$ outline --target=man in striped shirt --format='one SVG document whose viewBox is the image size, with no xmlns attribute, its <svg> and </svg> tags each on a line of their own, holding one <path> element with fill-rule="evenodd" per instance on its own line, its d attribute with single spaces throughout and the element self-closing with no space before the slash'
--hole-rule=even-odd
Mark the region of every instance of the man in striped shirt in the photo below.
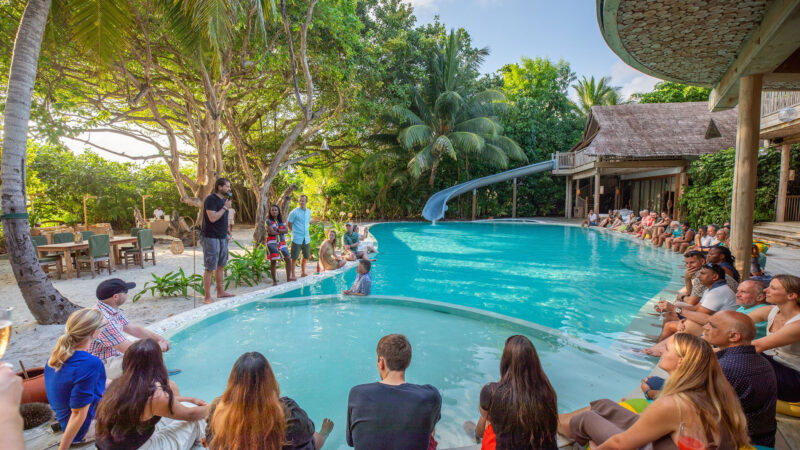
<svg viewBox="0 0 800 450">
<path fill-rule="evenodd" d="M 135 287 L 135 283 L 129 283 L 117 278 L 113 278 L 104 281 L 97 286 L 96 294 L 98 301 L 96 307 L 103 313 L 106 323 L 97 337 L 91 344 L 90 353 L 104 361 L 108 379 L 114 378 L 121 373 L 122 356 L 133 342 L 128 339 L 125 334 L 131 335 L 140 339 L 150 338 L 158 342 L 161 347 L 162 351 L 169 351 L 170 345 L 168 340 L 138 324 L 131 323 L 119 308 L 127 299 L 127 292 Z"/>
</svg>

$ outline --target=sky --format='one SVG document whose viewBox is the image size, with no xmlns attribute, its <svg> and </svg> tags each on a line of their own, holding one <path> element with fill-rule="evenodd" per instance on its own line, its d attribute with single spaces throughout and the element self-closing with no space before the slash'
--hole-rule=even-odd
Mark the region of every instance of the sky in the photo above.
<svg viewBox="0 0 800 450">
<path fill-rule="evenodd" d="M 405 0 L 413 5 L 418 24 L 431 23 L 437 15 L 447 28 L 464 28 L 470 33 L 474 47 L 488 47 L 490 51 L 482 69 L 483 73 L 492 73 L 506 64 L 517 62 L 523 57 L 547 57 L 554 61 L 562 59 L 568 62 L 580 80 L 582 76 L 599 78 L 610 75 L 612 85 L 621 87 L 622 97 L 626 98 L 633 93 L 650 91 L 658 80 L 627 66 L 606 44 L 597 25 L 595 0 Z M 109 133 L 92 133 L 79 136 L 102 146 L 133 155 L 142 155 L 154 153 L 149 146 L 132 139 Z M 65 139 L 65 144 L 75 152 L 81 152 L 86 145 L 80 142 Z M 100 151 L 105 158 L 120 161 L 130 160 Z M 574 101 L 575 95 L 571 89 L 570 96 Z"/>
</svg>

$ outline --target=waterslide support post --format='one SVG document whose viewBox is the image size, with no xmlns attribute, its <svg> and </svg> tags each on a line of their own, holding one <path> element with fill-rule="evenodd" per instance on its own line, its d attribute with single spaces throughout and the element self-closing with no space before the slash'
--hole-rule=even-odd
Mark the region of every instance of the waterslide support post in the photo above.
<svg viewBox="0 0 800 450">
<path fill-rule="evenodd" d="M 471 220 L 474 221 L 476 220 L 477 197 L 477 190 L 473 189 L 472 210 L 472 216 Z"/>
<path fill-rule="evenodd" d="M 567 175 L 566 179 L 565 212 L 565 218 L 569 219 L 572 218 L 572 177 Z"/>
<path fill-rule="evenodd" d="M 512 203 L 512 218 L 516 218 L 517 193 L 517 180 L 516 176 L 513 180 L 513 184 L 512 191 L 513 189 L 512 198 L 513 198 Z"/>
</svg>

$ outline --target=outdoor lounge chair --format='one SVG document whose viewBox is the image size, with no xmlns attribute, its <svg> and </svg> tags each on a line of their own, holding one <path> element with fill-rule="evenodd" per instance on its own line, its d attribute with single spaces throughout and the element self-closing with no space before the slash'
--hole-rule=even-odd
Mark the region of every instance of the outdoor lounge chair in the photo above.
<svg viewBox="0 0 800 450">
<path fill-rule="evenodd" d="M 123 255 L 126 270 L 128 267 L 129 260 L 134 264 L 138 264 L 144 269 L 144 263 L 147 259 L 145 255 L 150 254 L 154 267 L 156 263 L 154 248 L 154 238 L 151 230 L 147 229 L 140 229 L 137 234 L 137 247 L 124 250 Z"/>
<path fill-rule="evenodd" d="M 112 271 L 110 253 L 110 239 L 108 235 L 95 235 L 88 238 L 89 249 L 87 255 L 77 257 L 76 262 L 77 276 L 80 277 L 81 265 L 87 265 L 91 272 L 93 279 L 95 276 L 95 267 L 99 274 L 100 266 L 105 261 L 110 275 Z"/>
<path fill-rule="evenodd" d="M 45 272 L 49 273 L 48 267 L 55 266 L 57 270 L 58 279 L 61 279 L 61 276 L 63 269 L 61 257 L 60 255 L 56 255 L 52 256 L 46 256 L 38 257 L 40 264 L 45 271 Z M 35 249 L 37 247 L 40 245 L 48 245 L 47 238 L 44 236 L 30 236 Z"/>
</svg>

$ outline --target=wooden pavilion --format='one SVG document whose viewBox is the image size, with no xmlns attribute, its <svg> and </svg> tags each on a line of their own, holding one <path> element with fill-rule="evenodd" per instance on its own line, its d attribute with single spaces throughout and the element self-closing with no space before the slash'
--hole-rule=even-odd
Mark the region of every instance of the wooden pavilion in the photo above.
<svg viewBox="0 0 800 450">
<path fill-rule="evenodd" d="M 762 91 L 800 91 L 800 0 L 653 0 L 649 1 L 627 0 L 596 0 L 599 28 L 609 47 L 625 62 L 636 69 L 661 79 L 713 88 L 708 107 L 713 112 L 738 107 L 735 172 L 732 203 L 732 227 L 731 246 L 739 273 L 747 274 L 753 231 L 753 220 L 760 132 Z"/>
<path fill-rule="evenodd" d="M 556 154 L 556 167 L 553 174 L 566 176 L 566 217 L 582 217 L 590 206 L 599 213 L 612 209 L 620 209 L 666 211 L 675 217 L 681 216 L 675 207 L 688 180 L 688 164 L 700 155 L 734 147 L 736 134 L 737 111 L 734 109 L 711 114 L 703 101 L 693 103 L 633 104 L 592 107 L 580 142 L 568 152 Z"/>
</svg>

